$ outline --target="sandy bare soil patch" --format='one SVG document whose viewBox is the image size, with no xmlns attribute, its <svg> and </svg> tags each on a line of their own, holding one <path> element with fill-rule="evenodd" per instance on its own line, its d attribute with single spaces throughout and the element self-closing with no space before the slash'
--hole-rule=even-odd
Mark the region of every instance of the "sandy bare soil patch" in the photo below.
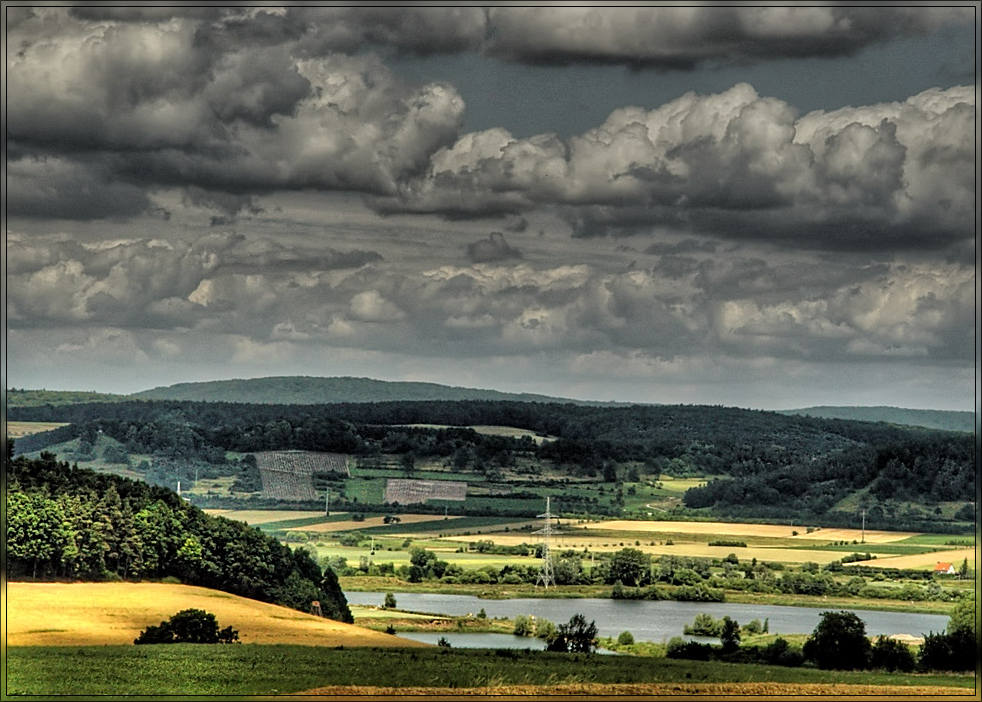
<svg viewBox="0 0 982 702">
<path fill-rule="evenodd" d="M 418 642 L 307 614 L 287 608 L 201 587 L 154 583 L 42 583 L 10 582 L 7 586 L 6 608 L 7 646 L 107 645 L 130 644 L 147 625 L 155 625 L 184 609 L 199 608 L 214 613 L 221 627 L 229 625 L 238 630 L 242 643 L 321 645 L 326 646 L 418 646 Z"/>
<path fill-rule="evenodd" d="M 366 518 L 361 521 L 352 520 L 333 522 L 328 522 L 292 528 L 291 531 L 299 531 L 321 533 L 356 530 L 371 527 L 385 525 L 384 516 Z M 443 522 L 460 518 L 459 516 L 448 516 L 433 514 L 404 514 L 396 515 L 403 524 L 437 521 Z"/>
</svg>

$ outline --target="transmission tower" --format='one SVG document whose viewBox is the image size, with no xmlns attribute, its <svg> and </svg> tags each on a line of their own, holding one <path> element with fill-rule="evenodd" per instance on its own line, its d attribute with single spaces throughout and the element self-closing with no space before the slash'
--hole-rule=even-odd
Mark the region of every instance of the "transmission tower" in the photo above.
<svg viewBox="0 0 982 702">
<path fill-rule="evenodd" d="M 535 532 L 543 536 L 542 551 L 542 564 L 539 575 L 536 582 L 536 587 L 541 583 L 546 589 L 551 585 L 555 586 L 555 579 L 552 562 L 550 556 L 550 538 L 552 534 L 552 516 L 550 510 L 550 497 L 546 496 L 546 509 L 544 513 L 536 516 L 543 519 L 543 527 Z"/>
</svg>

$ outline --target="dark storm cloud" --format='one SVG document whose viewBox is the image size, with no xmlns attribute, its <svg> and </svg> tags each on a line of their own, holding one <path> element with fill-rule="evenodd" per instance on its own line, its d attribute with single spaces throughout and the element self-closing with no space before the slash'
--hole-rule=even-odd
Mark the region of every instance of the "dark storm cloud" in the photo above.
<svg viewBox="0 0 982 702">
<path fill-rule="evenodd" d="M 927 34 L 947 23 L 973 21 L 970 8 L 860 8 L 844 6 L 808 7 L 714 7 L 525 7 L 502 7 L 489 10 L 491 38 L 486 49 L 490 54 L 512 61 L 547 64 L 590 63 L 618 63 L 640 68 L 691 69 L 702 63 L 746 62 L 788 57 L 821 57 L 850 55 L 874 43 L 899 36 Z"/>
<path fill-rule="evenodd" d="M 52 156 L 14 158 L 7 161 L 7 211 L 8 215 L 34 218 L 90 220 L 111 217 L 124 218 L 150 212 L 158 211 L 142 188 L 116 180 L 103 164 L 76 162 Z"/>
<path fill-rule="evenodd" d="M 468 244 L 466 248 L 467 254 L 471 261 L 475 263 L 482 263 L 512 259 L 518 259 L 522 257 L 521 252 L 508 244 L 501 232 L 492 232 L 488 237 Z"/>
<path fill-rule="evenodd" d="M 896 37 L 927 34 L 950 22 L 971 22 L 971 8 L 888 7 L 866 8 L 841 6 L 818 7 L 497 7 L 486 10 L 475 7 L 290 7 L 273 10 L 258 8 L 156 7 L 74 7 L 71 14 L 79 19 L 158 23 L 175 18 L 202 20 L 201 40 L 226 45 L 295 43 L 297 55 L 316 56 L 334 52 L 355 53 L 369 46 L 400 53 L 423 55 L 475 51 L 511 61 L 533 64 L 599 63 L 686 70 L 704 63 L 750 62 L 776 58 L 851 55 L 870 45 Z"/>
<path fill-rule="evenodd" d="M 655 242 L 645 249 L 645 253 L 664 256 L 691 253 L 714 253 L 718 246 L 716 242 L 705 240 L 698 240 L 689 238 L 675 243 Z"/>
</svg>

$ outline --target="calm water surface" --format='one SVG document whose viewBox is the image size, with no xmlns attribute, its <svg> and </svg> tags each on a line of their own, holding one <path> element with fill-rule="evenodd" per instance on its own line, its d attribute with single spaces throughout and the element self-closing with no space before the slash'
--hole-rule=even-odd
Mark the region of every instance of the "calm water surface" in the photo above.
<svg viewBox="0 0 982 702">
<path fill-rule="evenodd" d="M 522 614 L 547 619 L 555 623 L 566 623 L 573 614 L 579 613 L 596 622 L 600 636 L 615 636 L 624 631 L 630 631 L 635 639 L 663 643 L 673 636 L 681 636 L 683 626 L 691 623 L 698 613 L 707 613 L 718 619 L 726 614 L 743 625 L 754 619 L 767 620 L 770 633 L 812 633 L 820 618 L 821 608 L 733 603 L 694 603 L 671 601 L 634 601 L 591 598 L 567 599 L 525 598 L 501 600 L 485 600 L 473 596 L 420 593 L 395 593 L 398 609 L 437 614 L 456 615 L 476 614 L 483 608 L 489 618 L 500 617 L 512 618 Z M 910 634 L 916 636 L 945 630 L 948 620 L 947 615 L 848 609 L 856 614 L 865 622 L 867 635 Z M 384 598 L 384 592 L 345 592 L 349 604 L 381 606 Z M 517 648 L 532 647 L 531 640 L 504 634 L 461 634 L 460 636 L 501 636 L 518 639 L 524 643 Z M 433 644 L 437 641 L 441 634 L 435 634 Z M 454 645 L 448 634 L 443 634 Z"/>
</svg>

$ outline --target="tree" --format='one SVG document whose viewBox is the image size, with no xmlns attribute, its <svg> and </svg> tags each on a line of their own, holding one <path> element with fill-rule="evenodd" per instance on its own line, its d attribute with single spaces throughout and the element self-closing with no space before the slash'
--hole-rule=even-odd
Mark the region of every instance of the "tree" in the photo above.
<svg viewBox="0 0 982 702">
<path fill-rule="evenodd" d="M 548 642 L 547 650 L 552 651 L 583 653 L 592 653 L 596 645 L 596 639 L 598 630 L 595 622 L 586 623 L 585 617 L 581 614 L 574 614 L 567 624 L 560 624 L 553 639 Z"/>
<path fill-rule="evenodd" d="M 163 621 L 157 626 L 148 626 L 133 643 L 137 644 L 182 643 L 210 644 L 217 643 L 232 643 L 238 641 L 238 632 L 229 626 L 220 631 L 215 615 L 200 609 L 191 608 L 183 610 L 171 616 L 169 620 Z"/>
<path fill-rule="evenodd" d="M 741 637 L 739 623 L 728 616 L 723 616 L 720 638 L 724 654 L 736 651 L 739 647 Z"/>
<path fill-rule="evenodd" d="M 647 578 L 651 561 L 650 556 L 635 548 L 624 548 L 612 555 L 607 578 L 608 583 L 613 583 L 619 580 L 626 586 L 633 587 L 639 585 Z"/>
<path fill-rule="evenodd" d="M 633 635 L 628 631 L 622 631 L 619 635 L 616 642 L 620 645 L 633 645 L 635 642 Z"/>
<path fill-rule="evenodd" d="M 387 609 L 391 609 L 397 607 L 396 598 L 392 592 L 387 592 L 384 598 L 383 607 Z"/>
<path fill-rule="evenodd" d="M 871 651 L 871 645 L 866 637 L 864 621 L 851 612 L 842 611 L 834 612 L 821 612 L 821 620 L 802 648 L 806 659 L 812 660 L 822 669 L 862 669 L 867 667 Z"/>
</svg>

